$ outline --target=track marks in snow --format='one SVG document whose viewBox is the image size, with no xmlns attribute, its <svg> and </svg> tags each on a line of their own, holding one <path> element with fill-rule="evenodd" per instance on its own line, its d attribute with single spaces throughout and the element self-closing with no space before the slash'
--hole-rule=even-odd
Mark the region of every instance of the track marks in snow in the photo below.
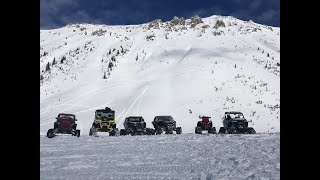
<svg viewBox="0 0 320 180">
<path fill-rule="evenodd" d="M 73 104 L 67 108 L 64 109 L 59 112 L 64 112 L 76 106 L 82 102 L 92 97 L 101 93 L 103 93 L 111 90 L 117 88 L 124 86 L 129 86 L 133 84 L 126 83 L 124 84 L 112 87 L 102 91 L 99 91 L 90 95 L 79 101 L 74 104 Z M 54 119 L 52 120 L 49 119 L 51 119 L 57 115 L 55 114 L 53 115 L 48 117 L 42 120 L 42 122 L 44 121 L 45 122 L 49 120 L 49 123 L 50 122 L 54 121 Z M 100 104 L 99 108 L 101 106 Z M 66 104 L 65 102 L 64 104 Z M 45 123 L 43 123 L 41 123 L 43 124 Z"/>
<path fill-rule="evenodd" d="M 138 116 L 139 115 L 140 105 L 142 102 L 145 92 L 143 92 L 142 97 L 141 95 L 140 101 L 137 108 L 137 112 L 136 115 Z M 148 89 L 148 86 L 147 87 Z"/>
<path fill-rule="evenodd" d="M 122 124 L 124 119 L 126 116 L 130 111 L 139 99 L 144 95 L 147 90 L 149 86 L 150 85 L 146 85 L 146 86 L 136 99 L 134 100 L 126 112 L 122 117 L 122 118 L 118 124 L 117 122 L 117 129 L 121 123 Z"/>
</svg>

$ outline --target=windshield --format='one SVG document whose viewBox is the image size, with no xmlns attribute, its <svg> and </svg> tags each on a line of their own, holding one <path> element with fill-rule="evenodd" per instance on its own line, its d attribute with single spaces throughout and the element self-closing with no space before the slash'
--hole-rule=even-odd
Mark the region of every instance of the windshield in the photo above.
<svg viewBox="0 0 320 180">
<path fill-rule="evenodd" d="M 109 111 L 96 111 L 96 117 L 94 118 L 99 119 L 115 120 L 114 119 L 114 112 L 109 112 L 111 111 L 107 112 Z"/>
<path fill-rule="evenodd" d="M 158 118 L 159 120 L 168 121 L 174 121 L 172 117 L 170 116 L 159 116 Z"/>
<path fill-rule="evenodd" d="M 225 116 L 231 115 L 229 116 L 233 119 L 234 118 L 244 118 L 243 114 L 239 113 L 235 113 L 237 114 L 228 114 Z"/>
<path fill-rule="evenodd" d="M 127 121 L 132 122 L 142 122 L 142 118 L 140 117 L 129 117 L 129 120 Z"/>
<path fill-rule="evenodd" d="M 67 119 L 72 118 L 70 119 L 75 119 L 75 116 L 73 115 L 59 114 L 58 118 L 59 117 L 60 118 Z"/>
</svg>

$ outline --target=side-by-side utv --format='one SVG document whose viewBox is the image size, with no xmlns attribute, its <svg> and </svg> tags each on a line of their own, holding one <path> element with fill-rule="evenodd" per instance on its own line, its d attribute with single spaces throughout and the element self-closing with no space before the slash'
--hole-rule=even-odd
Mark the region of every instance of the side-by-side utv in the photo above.
<svg viewBox="0 0 320 180">
<path fill-rule="evenodd" d="M 128 116 L 130 117 L 126 117 L 124 123 L 123 122 L 125 128 L 120 130 L 120 135 L 127 135 L 129 134 L 133 136 L 136 135 L 153 135 L 155 134 L 155 130 L 151 128 L 146 128 L 146 122 L 145 122 L 143 117 L 141 116 Z"/>
<path fill-rule="evenodd" d="M 195 133 L 198 134 L 202 134 L 202 131 L 208 131 L 209 134 L 216 134 L 216 128 L 212 126 L 214 125 L 210 119 L 212 117 L 203 116 L 199 118 L 203 120 L 197 122 L 197 126 L 195 128 Z"/>
<path fill-rule="evenodd" d="M 56 136 L 56 134 L 72 134 L 72 136 L 76 136 L 79 137 L 80 135 L 80 130 L 78 130 L 76 129 L 77 125 L 75 121 L 77 121 L 77 120 L 74 114 L 72 114 L 60 113 L 56 118 L 56 122 L 54 122 L 54 126 L 53 130 L 52 128 L 47 131 L 47 136 L 48 138 L 52 138 Z"/>
<path fill-rule="evenodd" d="M 225 127 L 220 127 L 220 128 L 218 133 L 237 134 L 256 134 L 256 132 L 253 127 L 248 127 L 248 122 L 244 117 L 243 113 L 239 112 L 232 111 L 230 112 L 225 112 L 225 114 L 223 118 L 223 126 Z"/>
<path fill-rule="evenodd" d="M 99 109 L 95 111 L 94 121 L 93 122 L 89 132 L 89 136 L 97 136 L 97 132 L 109 132 L 109 136 L 115 136 L 119 134 L 119 131 L 117 127 L 116 129 L 115 115 L 115 111 L 110 109 L 111 108 L 106 107 L 105 109 Z"/>
<path fill-rule="evenodd" d="M 176 121 L 170 116 L 156 116 L 154 119 L 154 121 L 152 123 L 155 129 L 156 133 L 156 135 L 158 135 L 162 134 L 163 131 L 165 131 L 165 134 L 173 134 L 173 131 L 176 131 L 176 134 L 181 134 L 182 132 L 182 131 L 181 127 L 176 127 Z"/>
</svg>

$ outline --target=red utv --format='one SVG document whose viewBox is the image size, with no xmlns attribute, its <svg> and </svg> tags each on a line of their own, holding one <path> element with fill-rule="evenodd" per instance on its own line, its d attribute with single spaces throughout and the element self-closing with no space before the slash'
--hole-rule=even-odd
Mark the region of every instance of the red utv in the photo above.
<svg viewBox="0 0 320 180">
<path fill-rule="evenodd" d="M 80 135 L 80 130 L 78 130 L 76 129 L 77 125 L 75 121 L 77 121 L 77 120 L 74 114 L 70 114 L 60 113 L 56 119 L 57 119 L 55 123 L 54 121 L 54 128 L 48 130 L 47 135 L 48 138 L 52 138 L 57 134 L 72 134 L 72 136 L 76 136 L 79 137 Z"/>
<path fill-rule="evenodd" d="M 211 134 L 216 134 L 216 130 L 214 126 L 213 128 L 212 121 L 208 119 L 212 118 L 211 117 L 203 116 L 202 117 L 198 117 L 203 120 L 202 121 L 198 121 L 197 123 L 197 127 L 195 127 L 195 133 L 198 134 L 202 134 L 202 131 L 207 130 L 205 131 L 209 131 L 207 132 Z"/>
</svg>

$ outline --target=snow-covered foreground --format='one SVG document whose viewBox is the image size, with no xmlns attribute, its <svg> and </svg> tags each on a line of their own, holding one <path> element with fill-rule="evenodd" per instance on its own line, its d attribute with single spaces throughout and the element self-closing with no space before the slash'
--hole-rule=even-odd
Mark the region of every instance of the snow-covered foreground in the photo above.
<svg viewBox="0 0 320 180">
<path fill-rule="evenodd" d="M 98 137 L 82 136 L 78 138 L 71 136 L 60 136 L 50 139 L 44 136 L 40 136 L 40 173 L 41 179 L 149 179 L 238 179 L 280 179 L 280 133 L 273 134 L 237 135 L 198 135 L 194 134 L 147 136 L 126 136 L 116 137 L 102 136 Z"/>
</svg>

